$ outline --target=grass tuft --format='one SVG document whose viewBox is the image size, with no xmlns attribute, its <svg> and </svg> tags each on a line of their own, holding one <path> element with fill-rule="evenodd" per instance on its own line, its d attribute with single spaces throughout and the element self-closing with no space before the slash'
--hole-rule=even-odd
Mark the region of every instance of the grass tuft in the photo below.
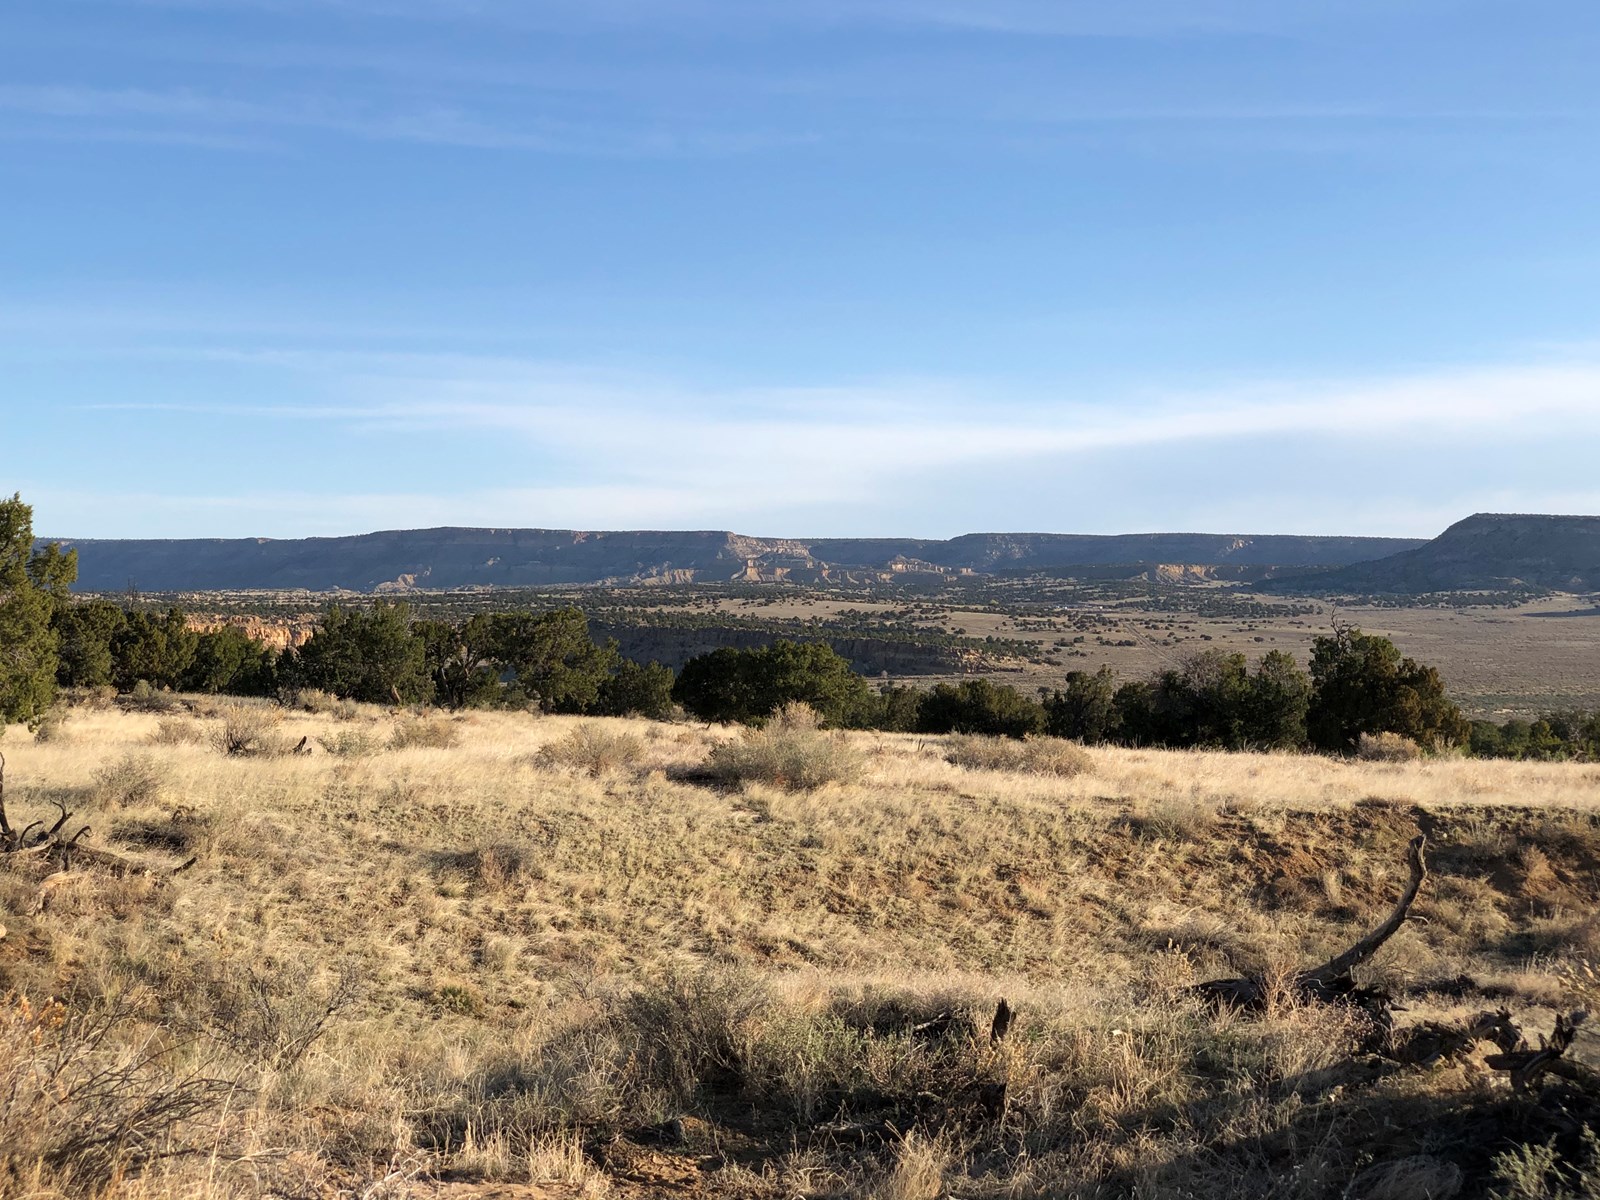
<svg viewBox="0 0 1600 1200">
<path fill-rule="evenodd" d="M 144 753 L 128 753 L 102 768 L 94 777 L 92 796 L 97 806 L 107 809 L 140 808 L 155 805 L 165 799 L 171 787 L 172 771 L 164 761 Z"/>
<path fill-rule="evenodd" d="M 946 743 L 945 758 L 951 763 L 965 768 L 1071 778 L 1093 770 L 1093 758 L 1082 746 L 1067 739 L 1039 737 L 1022 740 L 996 736 L 954 735 Z"/>
<path fill-rule="evenodd" d="M 374 755 L 383 749 L 384 743 L 370 730 L 363 728 L 348 728 L 338 730 L 318 738 L 318 742 L 327 753 L 342 758 L 358 758 Z"/>
<path fill-rule="evenodd" d="M 354 720 L 361 715 L 361 707 L 356 701 L 340 698 L 324 690 L 313 688 L 301 688 L 285 693 L 282 697 L 282 702 L 286 708 L 296 709 L 315 715 L 327 715 L 339 720 Z"/>
<path fill-rule="evenodd" d="M 448 749 L 456 747 L 460 740 L 460 733 L 456 725 L 446 718 L 436 717 L 409 717 L 401 720 L 393 727 L 388 744 L 390 750 L 423 749 Z"/>
<path fill-rule="evenodd" d="M 49 710 L 41 717 L 33 728 L 33 737 L 36 744 L 63 743 L 70 739 L 68 728 L 68 714 L 63 707 L 57 706 Z"/>
<path fill-rule="evenodd" d="M 545 767 L 570 767 L 594 776 L 636 767 L 645 756 L 646 748 L 643 740 L 633 733 L 616 731 L 598 723 L 587 722 L 576 726 L 562 738 L 541 748 L 535 758 L 538 765 Z"/>
<path fill-rule="evenodd" d="M 863 777 L 865 757 L 843 734 L 792 726 L 775 720 L 764 728 L 746 730 L 736 739 L 715 745 L 706 759 L 702 770 L 709 777 L 730 784 L 761 783 L 791 791 L 809 791 L 827 784 L 851 783 Z"/>
<path fill-rule="evenodd" d="M 1363 733 L 1360 737 L 1357 749 L 1357 758 L 1369 762 L 1402 763 L 1416 762 L 1423 757 L 1423 750 L 1415 741 L 1400 734 L 1391 732 L 1381 732 L 1376 734 Z"/>
<path fill-rule="evenodd" d="M 230 705 L 222 711 L 222 726 L 217 735 L 217 746 L 227 755 L 239 757 L 274 757 L 289 753 L 292 747 L 291 741 L 283 735 L 279 727 L 282 717 L 278 710 L 246 705 Z"/>
<path fill-rule="evenodd" d="M 206 739 L 205 729 L 193 719 L 181 717 L 160 719 L 156 728 L 146 739 L 150 745 L 165 746 L 175 746 L 199 744 Z"/>
</svg>

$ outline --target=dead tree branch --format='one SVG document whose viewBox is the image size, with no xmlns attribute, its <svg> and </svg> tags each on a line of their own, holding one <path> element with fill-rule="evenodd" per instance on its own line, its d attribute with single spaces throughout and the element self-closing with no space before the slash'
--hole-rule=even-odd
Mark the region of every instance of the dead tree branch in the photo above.
<svg viewBox="0 0 1600 1200">
<path fill-rule="evenodd" d="M 169 877 L 194 865 L 194 857 L 175 868 L 167 868 L 85 844 L 92 828 L 85 824 L 69 837 L 63 834 L 74 814 L 59 800 L 51 800 L 59 815 L 47 830 L 43 819 L 32 820 L 18 832 L 11 826 L 5 803 L 5 758 L 0 754 L 0 856 L 9 856 L 14 861 L 35 857 L 54 860 L 59 872 L 67 872 L 75 865 L 104 869 L 119 877 L 130 874 Z M 42 829 L 43 833 L 35 838 L 34 832 Z"/>
<path fill-rule="evenodd" d="M 1291 986 L 1295 994 L 1304 999 L 1382 1005 L 1383 997 L 1356 987 L 1350 973 L 1374 955 L 1403 925 L 1427 875 L 1424 853 L 1425 837 L 1419 834 L 1408 846 L 1409 880 L 1394 909 L 1384 921 L 1346 950 L 1317 966 L 1295 974 Z M 1197 993 L 1216 1004 L 1243 1009 L 1259 1009 L 1265 1005 L 1269 992 L 1266 979 L 1256 976 L 1208 981 L 1194 987 Z"/>
<path fill-rule="evenodd" d="M 1584 1011 L 1576 1011 L 1566 1016 L 1558 1015 L 1554 1032 L 1548 1041 L 1541 1035 L 1539 1050 L 1519 1050 L 1488 1056 L 1484 1061 L 1491 1069 L 1508 1071 L 1513 1090 L 1520 1093 L 1530 1091 L 1545 1072 L 1554 1070 L 1574 1041 L 1577 1029 L 1589 1015 Z M 1564 1069 L 1556 1072 L 1570 1078 L 1571 1074 Z"/>
</svg>

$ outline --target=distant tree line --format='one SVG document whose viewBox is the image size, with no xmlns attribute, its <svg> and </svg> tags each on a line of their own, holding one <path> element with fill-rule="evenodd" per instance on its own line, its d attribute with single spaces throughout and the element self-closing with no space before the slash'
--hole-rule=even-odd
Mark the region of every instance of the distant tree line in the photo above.
<svg viewBox="0 0 1600 1200">
<path fill-rule="evenodd" d="M 1579 760 L 1593 762 L 1600 761 L 1600 712 L 1568 710 L 1548 712 L 1531 721 L 1515 718 L 1499 724 L 1488 721 L 1473 721 L 1468 743 L 1470 753 L 1475 757 L 1543 761 Z"/>
<path fill-rule="evenodd" d="M 385 704 L 437 703 L 449 707 L 532 707 L 548 712 L 668 716 L 673 709 L 671 671 L 655 664 L 642 665 L 622 659 L 613 644 L 598 645 L 590 638 L 586 617 L 577 609 L 476 615 L 460 623 L 413 619 L 406 604 L 379 602 L 363 609 L 336 605 L 327 609 L 316 632 L 302 646 L 279 652 L 231 625 L 198 632 L 178 607 L 158 615 L 129 610 L 103 599 L 60 604 L 51 623 L 57 638 L 56 683 L 71 687 L 114 686 L 123 692 L 142 685 L 176 691 L 266 696 L 316 689 L 344 699 Z"/>
<path fill-rule="evenodd" d="M 187 614 L 175 607 L 159 614 L 132 610 L 106 600 L 80 600 L 57 605 L 50 624 L 59 644 L 55 681 L 64 687 L 113 687 L 127 692 L 141 683 L 152 688 L 188 692 L 269 695 L 275 690 L 278 653 L 231 625 L 204 632 L 191 628 Z"/>
<path fill-rule="evenodd" d="M 1244 655 L 1207 650 L 1147 679 L 1119 682 L 1110 669 L 1069 672 L 1064 687 L 1030 697 L 1016 688 L 981 678 L 920 690 L 896 686 L 874 690 L 827 646 L 779 642 L 759 650 L 719 650 L 686 663 L 673 693 L 688 711 L 706 720 L 758 723 L 784 703 L 803 699 L 832 725 L 916 732 L 1065 737 L 1087 743 L 1155 747 L 1355 752 L 1363 734 L 1398 733 L 1426 748 L 1450 748 L 1466 743 L 1472 727 L 1448 698 L 1438 671 L 1402 656 L 1389 640 L 1342 626 L 1314 641 L 1309 672 L 1283 651 L 1271 651 L 1252 665 Z"/>
<path fill-rule="evenodd" d="M 1150 747 L 1356 752 L 1363 735 L 1394 732 L 1427 749 L 1460 748 L 1481 757 L 1600 760 L 1600 713 L 1549 713 L 1535 721 L 1469 722 L 1449 699 L 1437 670 L 1401 655 L 1391 641 L 1342 624 L 1313 641 L 1308 671 L 1281 650 L 1251 662 L 1242 654 L 1206 650 L 1148 678 L 1119 681 L 1109 669 L 1069 672 L 1062 687 L 1035 696 L 983 678 L 922 688 L 872 685 L 825 643 L 780 640 L 760 649 L 720 649 L 690 660 L 677 675 L 663 665 L 623 660 L 612 641 L 597 645 L 578 607 L 474 614 L 461 620 L 417 619 L 404 603 L 330 607 L 308 642 L 281 653 L 231 625 L 200 631 L 178 607 L 154 614 L 105 600 L 72 598 L 77 557 L 54 546 L 34 548 L 30 509 L 16 496 L 0 502 L 0 722 L 34 722 L 54 703 L 57 687 L 170 690 L 264 696 L 314 689 L 356 701 L 472 707 L 520 707 L 546 712 L 667 717 L 681 709 L 705 721 L 760 724 L 787 702 L 804 701 L 831 727 L 912 732 L 1064 737 L 1086 743 Z"/>
</svg>

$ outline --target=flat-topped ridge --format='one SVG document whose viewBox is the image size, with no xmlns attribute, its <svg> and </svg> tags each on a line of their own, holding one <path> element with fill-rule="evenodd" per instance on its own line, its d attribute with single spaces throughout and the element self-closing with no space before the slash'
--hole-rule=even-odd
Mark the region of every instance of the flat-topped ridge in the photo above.
<svg viewBox="0 0 1600 1200">
<path fill-rule="evenodd" d="M 591 531 L 524 528 L 440 527 L 294 539 L 54 539 L 79 552 L 79 590 L 112 592 L 132 585 L 146 591 L 289 589 L 375 591 L 412 587 L 533 586 L 616 582 L 830 578 L 840 572 L 945 573 L 1058 570 L 1087 565 L 1174 563 L 1268 568 L 1331 568 L 1420 546 L 1419 539 L 1174 533 L 1095 535 L 1036 533 L 979 533 L 950 538 L 774 538 L 711 530 L 682 531 L 644 530 Z"/>
</svg>

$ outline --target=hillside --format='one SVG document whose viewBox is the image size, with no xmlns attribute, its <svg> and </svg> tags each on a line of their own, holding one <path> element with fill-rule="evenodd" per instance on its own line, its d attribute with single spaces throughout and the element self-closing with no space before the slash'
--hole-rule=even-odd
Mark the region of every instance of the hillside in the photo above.
<svg viewBox="0 0 1600 1200">
<path fill-rule="evenodd" d="M 1353 564 L 1335 571 L 1302 578 L 1274 580 L 1273 589 L 1327 592 L 1406 593 L 1490 589 L 1523 586 L 1578 592 L 1600 589 L 1600 516 L 1569 516 L 1479 513 L 1457 522 L 1432 541 L 1378 560 Z"/>
<path fill-rule="evenodd" d="M 723 531 L 587 531 L 520 529 L 435 528 L 327 538 L 139 540 L 57 539 L 80 553 L 79 590 L 114 591 L 133 585 L 145 591 L 295 589 L 356 591 L 661 581 L 855 581 L 1015 570 L 1050 572 L 1103 564 L 1154 564 L 1245 569 L 1340 567 L 1410 549 L 1421 542 L 1394 538 L 1149 534 L 1106 536 L 1043 534 L 972 534 L 950 539 L 780 539 L 751 537 Z"/>
<path fill-rule="evenodd" d="M 1592 765 L 1450 760 L 1383 765 L 1292 756 L 1138 751 L 875 734 L 809 735 L 798 746 L 835 777 L 812 791 L 706 777 L 728 729 L 480 711 L 449 720 L 348 705 L 321 714 L 162 697 L 163 712 L 75 707 L 43 737 L 6 730 L 6 803 L 16 830 L 73 810 L 68 829 L 91 824 L 67 870 L 41 852 L 0 855 L 0 1195 L 131 1200 L 365 1196 L 377 1200 L 935 1200 L 940 1197 L 1455 1198 L 1556 1195 L 1512 1188 L 1519 1158 L 1600 1111 L 1594 1093 L 1557 1077 L 1517 1093 L 1468 1031 L 1503 1008 L 1530 1040 L 1550 1032 L 1554 1014 L 1594 1005 L 1600 839 Z M 1426 832 L 1429 870 L 1416 913 L 1358 976 L 1397 999 L 1392 1028 L 1357 1008 L 1281 998 L 1259 1013 L 1217 1012 L 1187 985 L 1322 961 L 1383 920 L 1404 884 L 1406 843 Z M 229 731 L 258 729 L 257 754 L 227 754 Z M 1575 1171 L 1587 1152 L 1575 1135 L 1553 1143 Z M 1000 996 L 1013 1012 L 1008 1034 L 990 1032 Z M 1585 1027 L 1576 1065 L 1595 1062 L 1596 1041 Z"/>
</svg>

